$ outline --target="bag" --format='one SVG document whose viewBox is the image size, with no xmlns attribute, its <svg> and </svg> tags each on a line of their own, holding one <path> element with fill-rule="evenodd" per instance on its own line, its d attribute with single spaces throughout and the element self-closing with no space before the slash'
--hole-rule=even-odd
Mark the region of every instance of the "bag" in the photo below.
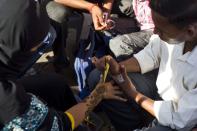
<svg viewBox="0 0 197 131">
<path fill-rule="evenodd" d="M 27 65 L 23 68 L 21 72 L 18 76 L 18 78 L 20 78 L 25 75 L 25 74 L 36 62 L 45 52 L 46 51 L 51 47 L 52 47 L 53 44 L 55 40 L 56 36 L 56 32 L 54 28 L 54 27 L 51 26 L 48 33 L 44 39 L 41 43 L 41 45 L 40 45 L 32 56 L 32 60 L 31 58 L 27 63 Z"/>
<path fill-rule="evenodd" d="M 79 49 L 77 55 L 75 59 L 74 66 L 77 77 L 78 86 L 80 93 L 79 92 L 79 97 L 82 98 L 86 97 L 90 92 L 88 88 L 87 81 L 88 76 L 91 71 L 95 68 L 91 60 L 93 56 L 95 56 L 99 58 L 105 55 L 108 49 L 108 48 L 105 44 L 101 35 L 98 35 L 101 33 L 96 32 L 93 27 L 91 27 L 89 33 L 88 38 L 85 40 L 80 40 L 79 45 Z"/>
</svg>

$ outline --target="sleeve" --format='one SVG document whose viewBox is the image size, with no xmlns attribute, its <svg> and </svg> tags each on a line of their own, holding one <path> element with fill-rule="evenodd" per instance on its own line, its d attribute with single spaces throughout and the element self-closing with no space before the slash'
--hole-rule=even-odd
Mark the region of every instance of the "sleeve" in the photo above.
<svg viewBox="0 0 197 131">
<path fill-rule="evenodd" d="M 65 113 L 69 119 L 71 124 L 72 130 L 74 130 L 75 124 L 74 118 L 72 114 L 68 112 L 65 112 Z"/>
<path fill-rule="evenodd" d="M 158 120 L 162 125 L 171 127 L 173 129 L 179 129 L 188 127 L 192 127 L 197 124 L 197 89 L 193 89 L 193 90 L 187 92 L 177 103 L 172 101 L 155 101 L 154 106 L 154 111 Z"/>
<path fill-rule="evenodd" d="M 6 81 L 8 80 L 2 81 L 0 79 L 0 130 L 23 130 L 27 129 L 30 130 L 60 130 L 69 131 L 74 130 L 74 120 L 71 114 L 69 113 L 58 112 L 53 109 L 47 107 L 46 104 L 33 94 L 29 94 L 25 92 L 24 88 L 17 83 L 10 81 Z"/>
<path fill-rule="evenodd" d="M 74 126 L 73 128 L 74 124 L 72 120 L 72 118 L 70 118 L 70 117 L 67 113 L 59 112 L 58 113 L 58 117 L 60 121 L 60 126 L 63 131 L 73 131 L 74 130 Z"/>
<path fill-rule="evenodd" d="M 25 92 L 22 86 L 17 86 L 16 88 L 16 84 L 10 81 L 5 80 L 1 80 L 0 83 L 0 125 L 4 125 L 6 123 L 10 121 L 17 116 L 23 114 L 28 107 L 30 102 L 30 98 Z"/>
<path fill-rule="evenodd" d="M 161 41 L 158 35 L 152 35 L 150 39 L 150 42 L 149 43 L 143 50 L 133 56 L 137 59 L 137 60 L 139 64 L 141 69 L 141 73 L 145 73 L 152 70 L 157 68 L 159 67 L 160 59 Z"/>
</svg>

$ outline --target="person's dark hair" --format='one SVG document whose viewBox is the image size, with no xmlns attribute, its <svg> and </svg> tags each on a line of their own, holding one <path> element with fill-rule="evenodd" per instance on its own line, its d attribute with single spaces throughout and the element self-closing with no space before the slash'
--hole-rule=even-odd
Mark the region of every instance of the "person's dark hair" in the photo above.
<svg viewBox="0 0 197 131">
<path fill-rule="evenodd" d="M 173 24 L 179 28 L 182 28 L 191 24 L 195 22 L 197 22 L 197 0 L 150 0 L 150 8 L 155 12 L 162 16 L 166 17 L 169 21 L 172 25 Z"/>
</svg>

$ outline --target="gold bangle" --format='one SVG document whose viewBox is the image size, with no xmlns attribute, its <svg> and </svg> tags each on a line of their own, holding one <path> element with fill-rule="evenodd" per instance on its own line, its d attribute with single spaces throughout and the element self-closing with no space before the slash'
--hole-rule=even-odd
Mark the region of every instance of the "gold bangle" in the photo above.
<svg viewBox="0 0 197 131">
<path fill-rule="evenodd" d="M 66 116 L 67 115 L 71 122 L 71 126 L 72 130 L 73 131 L 75 127 L 75 123 L 74 118 L 72 114 L 68 112 L 65 112 Z"/>
</svg>

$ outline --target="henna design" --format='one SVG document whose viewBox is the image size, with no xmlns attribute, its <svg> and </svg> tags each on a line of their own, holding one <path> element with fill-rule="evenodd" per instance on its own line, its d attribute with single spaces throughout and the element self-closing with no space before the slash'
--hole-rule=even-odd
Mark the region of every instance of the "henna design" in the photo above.
<svg viewBox="0 0 197 131">
<path fill-rule="evenodd" d="M 86 101 L 88 109 L 87 110 L 85 113 L 85 116 L 88 117 L 89 113 L 96 107 L 103 98 L 104 94 L 106 90 L 105 86 L 104 88 L 103 85 L 100 85 L 96 87 L 95 91 L 93 91 L 91 95 L 84 100 L 85 103 Z"/>
</svg>

